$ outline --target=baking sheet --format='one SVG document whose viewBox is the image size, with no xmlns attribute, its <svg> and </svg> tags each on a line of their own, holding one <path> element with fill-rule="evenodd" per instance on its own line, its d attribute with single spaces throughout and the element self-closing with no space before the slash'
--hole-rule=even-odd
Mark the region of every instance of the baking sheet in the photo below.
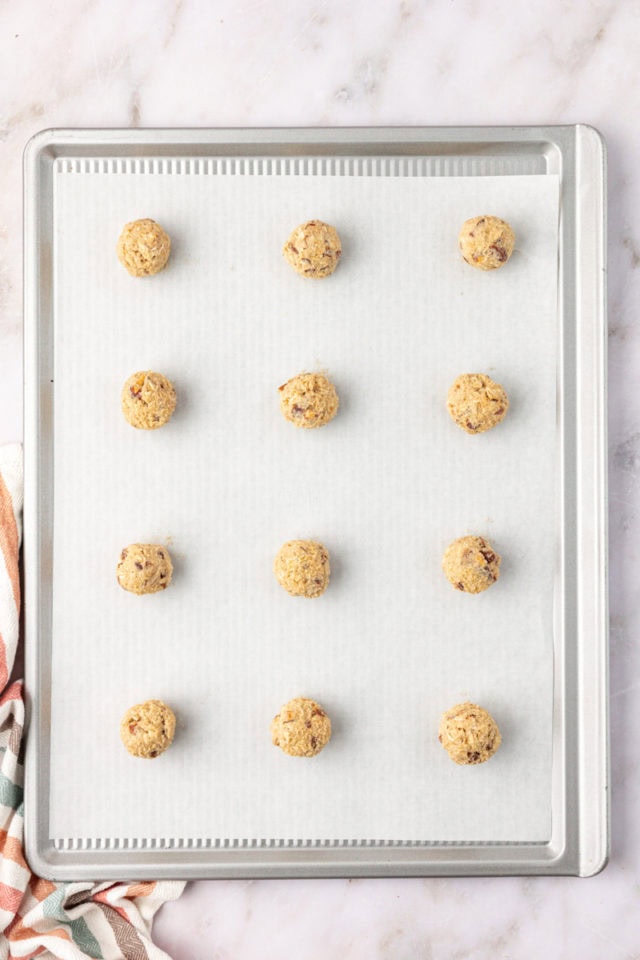
<svg viewBox="0 0 640 960">
<path fill-rule="evenodd" d="M 123 160 L 101 172 L 82 172 L 82 163 L 60 163 L 55 171 L 55 478 L 51 826 L 53 838 L 356 838 L 380 840 L 545 841 L 550 833 L 552 614 L 557 529 L 555 455 L 558 179 L 545 177 L 414 178 L 129 174 Z M 467 697 L 488 707 L 502 726 L 504 745 L 490 764 L 468 769 L 453 766 L 435 739 L 440 711 Z M 505 385 L 513 404 L 507 421 L 489 435 L 468 438 L 450 422 L 443 404 L 448 386 L 459 372 L 486 371 Z M 268 721 L 282 703 L 300 693 L 318 699 L 332 715 L 335 738 L 312 762 L 290 760 L 269 744 Z M 341 415 L 325 429 L 307 434 L 290 427 L 279 415 L 277 385 L 302 369 L 327 369 L 342 398 Z M 274 583 L 272 557 L 283 540 L 308 536 L 324 540 L 331 553 L 334 573 L 328 594 L 313 602 L 291 599 Z M 338 272 L 324 284 L 302 281 L 283 262 L 279 250 L 293 224 L 317 215 L 339 227 L 345 252 Z M 169 426 L 147 436 L 131 430 L 119 414 L 119 388 L 130 372 L 152 366 L 176 382 L 180 407 Z M 127 706 L 150 696 L 168 700 L 180 718 L 175 747 L 152 765 L 128 758 L 118 739 L 118 721 Z M 469 531 L 486 534 L 504 557 L 501 581 L 483 596 L 454 593 L 439 569 L 447 542 Z M 456 255 L 455 236 L 464 218 L 489 210 L 511 221 L 520 240 L 513 261 L 496 275 L 473 271 Z M 170 269 L 150 281 L 133 281 L 116 262 L 113 246 L 123 222 L 151 215 L 167 228 L 175 242 Z M 167 541 L 176 560 L 175 584 L 162 597 L 127 596 L 114 581 L 119 548 L 134 540 Z"/>
</svg>

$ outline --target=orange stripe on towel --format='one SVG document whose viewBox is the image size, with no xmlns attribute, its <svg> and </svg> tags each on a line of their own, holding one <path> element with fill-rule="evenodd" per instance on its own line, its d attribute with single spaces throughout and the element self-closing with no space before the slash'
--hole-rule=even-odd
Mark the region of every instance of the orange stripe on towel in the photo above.
<svg viewBox="0 0 640 960">
<path fill-rule="evenodd" d="M 29 868 L 23 856 L 22 847 L 21 843 L 14 836 L 9 836 L 6 830 L 0 830 L 0 856 L 7 858 L 25 869 L 29 872 Z"/>
<path fill-rule="evenodd" d="M 141 896 L 147 896 L 152 893 L 156 886 L 156 882 L 143 882 L 131 885 L 127 887 L 126 896 L 130 898 Z"/>
<path fill-rule="evenodd" d="M 0 908 L 10 913 L 15 913 L 20 905 L 24 895 L 23 891 L 0 882 Z"/>
<path fill-rule="evenodd" d="M 18 942 L 33 938 L 37 940 L 45 936 L 52 936 L 67 940 L 71 939 L 70 935 L 62 928 L 58 928 L 47 929 L 44 933 L 33 928 L 25 926 L 21 917 L 16 917 L 8 927 L 6 932 L 8 940 L 12 942 Z M 34 957 L 43 951 L 44 947 L 39 946 L 36 950 L 25 956 L 20 954 L 21 960 L 27 960 L 28 957 Z"/>
<path fill-rule="evenodd" d="M 17 611 L 20 611 L 20 586 L 18 557 L 19 559 L 19 544 L 18 533 L 10 494 L 2 477 L 0 475 L 0 549 L 4 555 L 6 566 L 10 579 Z"/>
<path fill-rule="evenodd" d="M 22 681 L 18 680 L 13 682 L 4 692 L 0 698 L 0 706 L 13 700 L 20 700 L 22 695 Z M 0 645 L 2 643 L 0 635 Z"/>
<path fill-rule="evenodd" d="M 29 884 L 30 891 L 34 898 L 41 902 L 47 898 L 52 893 L 56 890 L 56 885 L 48 880 L 42 879 L 32 875 Z"/>
</svg>

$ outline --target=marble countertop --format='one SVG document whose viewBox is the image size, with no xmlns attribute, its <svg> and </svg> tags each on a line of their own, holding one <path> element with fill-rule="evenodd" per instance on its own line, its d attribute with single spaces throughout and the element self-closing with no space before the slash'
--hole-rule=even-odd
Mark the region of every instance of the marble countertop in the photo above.
<svg viewBox="0 0 640 960">
<path fill-rule="evenodd" d="M 21 155 L 26 140 L 41 128 L 79 126 L 209 126 L 592 123 L 609 143 L 609 375 L 611 608 L 612 854 L 607 869 L 594 879 L 547 878 L 213 882 L 192 883 L 180 900 L 163 908 L 155 924 L 156 940 L 177 960 L 269 960 L 292 952 L 301 960 L 504 958 L 640 958 L 640 761 L 634 737 L 640 726 L 640 609 L 634 605 L 640 594 L 640 411 L 635 384 L 640 376 L 640 227 L 634 215 L 640 210 L 640 64 L 637 47 L 640 6 L 618 0 L 541 0 L 537 4 L 505 0 L 350 0 L 210 0 L 68 0 L 63 4 L 34 0 L 0 6 L 0 61 L 4 65 L 0 123 L 0 442 L 21 439 Z"/>
</svg>

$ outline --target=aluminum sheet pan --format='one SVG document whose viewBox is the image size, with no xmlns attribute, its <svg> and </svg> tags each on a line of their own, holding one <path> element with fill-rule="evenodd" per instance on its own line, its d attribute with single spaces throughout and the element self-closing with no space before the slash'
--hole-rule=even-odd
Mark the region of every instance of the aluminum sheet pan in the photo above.
<svg viewBox="0 0 640 960">
<path fill-rule="evenodd" d="M 365 875 L 554 874 L 592 875 L 607 861 L 608 834 L 607 660 L 605 454 L 604 147 L 599 135 L 588 126 L 528 128 L 456 128 L 211 131 L 50 131 L 36 136 L 25 155 L 25 572 L 27 683 L 31 717 L 27 751 L 26 824 L 28 857 L 37 873 L 55 878 L 309 876 Z M 554 175 L 560 176 L 558 340 L 557 351 L 559 493 L 558 548 L 553 639 L 553 714 L 550 840 L 543 842 L 455 842 L 259 839 L 180 837 L 113 839 L 107 834 L 85 839 L 61 839 L 51 827 L 51 712 L 54 500 L 55 386 L 53 382 L 54 338 L 55 172 L 66 162 L 111 170 L 118 159 L 135 160 L 141 174 L 153 176 L 165 157 L 198 173 L 205 161 L 244 163 L 251 169 L 276 161 L 286 171 L 288 163 L 330 175 L 336 162 L 357 176 L 460 177 Z"/>
</svg>

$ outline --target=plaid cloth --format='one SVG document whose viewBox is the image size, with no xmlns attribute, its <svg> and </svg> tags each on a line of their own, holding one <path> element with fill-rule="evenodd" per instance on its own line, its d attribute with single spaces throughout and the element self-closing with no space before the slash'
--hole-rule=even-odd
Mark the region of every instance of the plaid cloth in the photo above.
<svg viewBox="0 0 640 960">
<path fill-rule="evenodd" d="M 106 883 L 53 883 L 32 875 L 23 855 L 23 766 L 22 747 L 24 712 L 21 681 L 9 682 L 18 646 L 20 597 L 19 556 L 23 486 L 22 449 L 17 443 L 0 448 L 0 960 L 8 958 L 53 957 L 74 960 L 90 957 L 106 960 L 167 960 L 167 954 L 153 944 L 150 934 L 154 914 L 165 901 L 178 898 L 185 885 L 180 882 Z"/>
</svg>

